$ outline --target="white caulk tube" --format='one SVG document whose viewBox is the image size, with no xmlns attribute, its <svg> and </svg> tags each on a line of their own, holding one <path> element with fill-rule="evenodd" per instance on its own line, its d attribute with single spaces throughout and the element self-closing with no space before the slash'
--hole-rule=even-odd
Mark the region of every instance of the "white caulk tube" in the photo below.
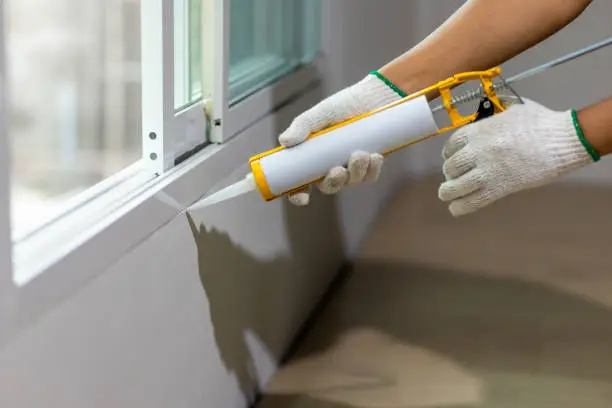
<svg viewBox="0 0 612 408">
<path fill-rule="evenodd" d="M 334 126 L 313 135 L 305 142 L 290 148 L 277 148 L 253 157 L 249 161 L 252 172 L 244 179 L 193 205 L 192 209 L 199 208 L 258 189 L 264 199 L 270 201 L 303 188 L 323 178 L 332 167 L 346 165 L 352 153 L 359 150 L 371 153 L 387 154 L 427 137 L 438 133 L 438 128 L 426 97 L 421 96 Z"/>
<path fill-rule="evenodd" d="M 266 183 L 270 194 L 264 195 L 267 200 L 275 198 L 305 186 L 325 176 L 332 167 L 346 164 L 352 153 L 359 150 L 371 153 L 385 154 L 424 137 L 437 133 L 438 129 L 425 95 L 421 97 L 405 102 L 315 136 L 303 143 L 290 148 L 278 150 L 270 154 L 264 154 L 251 160 L 251 165 L 258 187 L 266 191 Z M 265 179 L 265 185 L 260 178 L 262 175 Z"/>
</svg>

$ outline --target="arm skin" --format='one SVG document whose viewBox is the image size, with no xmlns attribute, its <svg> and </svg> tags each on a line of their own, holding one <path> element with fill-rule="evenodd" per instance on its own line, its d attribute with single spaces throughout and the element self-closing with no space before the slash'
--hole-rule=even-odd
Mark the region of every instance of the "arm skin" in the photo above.
<svg viewBox="0 0 612 408">
<path fill-rule="evenodd" d="M 382 67 L 379 72 L 408 94 L 416 92 L 460 72 L 486 70 L 498 65 L 551 36 L 579 16 L 593 0 L 469 0 L 436 30 L 412 49 Z M 427 95 L 431 99 L 438 95 Z"/>
<path fill-rule="evenodd" d="M 612 97 L 603 101 L 591 105 L 577 112 L 579 122 L 585 137 L 600 156 L 604 156 L 612 153 Z"/>
</svg>

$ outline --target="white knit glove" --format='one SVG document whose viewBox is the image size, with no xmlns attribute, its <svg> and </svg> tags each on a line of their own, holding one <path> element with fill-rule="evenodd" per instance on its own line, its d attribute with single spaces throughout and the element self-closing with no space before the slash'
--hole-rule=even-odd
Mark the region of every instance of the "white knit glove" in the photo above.
<svg viewBox="0 0 612 408">
<path fill-rule="evenodd" d="M 523 190 L 544 185 L 555 179 L 600 159 L 598 155 L 585 139 L 573 110 L 560 112 L 551 110 L 525 98 L 525 104 L 512 106 L 502 113 L 475 123 L 465 126 L 454 133 L 447 142 L 442 153 L 444 159 L 443 172 L 447 181 L 441 184 L 438 197 L 445 202 L 450 202 L 449 209 L 455 217 L 473 212 L 510 194 Z"/>
<path fill-rule="evenodd" d="M 373 72 L 357 83 L 327 98 L 295 118 L 291 125 L 279 136 L 279 141 L 282 146 L 291 147 L 303 142 L 311 134 L 333 125 L 366 113 L 398 100 L 405 95 L 397 88 L 377 73 Z M 354 186 L 364 182 L 376 181 L 379 177 L 383 163 L 383 158 L 382 154 L 357 151 L 352 154 L 346 167 L 338 167 L 332 168 L 324 179 L 318 185 L 319 190 L 325 194 L 336 194 L 345 186 Z M 302 191 L 289 196 L 289 200 L 296 205 L 303 206 L 309 203 L 310 191 Z"/>
</svg>

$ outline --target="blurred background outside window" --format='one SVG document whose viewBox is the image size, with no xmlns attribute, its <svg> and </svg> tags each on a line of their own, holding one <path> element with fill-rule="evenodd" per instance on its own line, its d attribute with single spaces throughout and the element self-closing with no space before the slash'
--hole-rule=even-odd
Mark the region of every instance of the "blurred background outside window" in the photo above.
<svg viewBox="0 0 612 408">
<path fill-rule="evenodd" d="M 67 199 L 135 163 L 141 158 L 140 19 L 140 0 L 6 0 L 7 50 L 7 68 L 9 88 L 9 139 L 11 144 L 12 176 L 11 206 L 13 230 L 30 229 L 40 224 Z"/>
<path fill-rule="evenodd" d="M 302 64 L 311 62 L 316 56 L 320 46 L 321 20 L 321 0 L 231 0 L 230 14 L 230 48 L 229 95 L 230 103 L 236 103 L 292 71 Z"/>
<path fill-rule="evenodd" d="M 179 110 L 201 100 L 203 96 L 202 65 L 202 48 L 203 44 L 202 33 L 202 20 L 203 2 L 208 0 L 174 0 L 174 90 L 175 110 Z"/>
</svg>

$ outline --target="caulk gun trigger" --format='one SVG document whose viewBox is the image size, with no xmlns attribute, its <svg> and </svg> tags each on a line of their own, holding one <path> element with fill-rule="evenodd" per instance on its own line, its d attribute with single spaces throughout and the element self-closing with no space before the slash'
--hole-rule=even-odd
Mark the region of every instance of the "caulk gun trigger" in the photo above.
<svg viewBox="0 0 612 408">
<path fill-rule="evenodd" d="M 476 118 L 474 122 L 493 116 L 494 112 L 494 108 L 493 104 L 488 97 L 484 97 L 480 102 L 477 112 Z"/>
</svg>

